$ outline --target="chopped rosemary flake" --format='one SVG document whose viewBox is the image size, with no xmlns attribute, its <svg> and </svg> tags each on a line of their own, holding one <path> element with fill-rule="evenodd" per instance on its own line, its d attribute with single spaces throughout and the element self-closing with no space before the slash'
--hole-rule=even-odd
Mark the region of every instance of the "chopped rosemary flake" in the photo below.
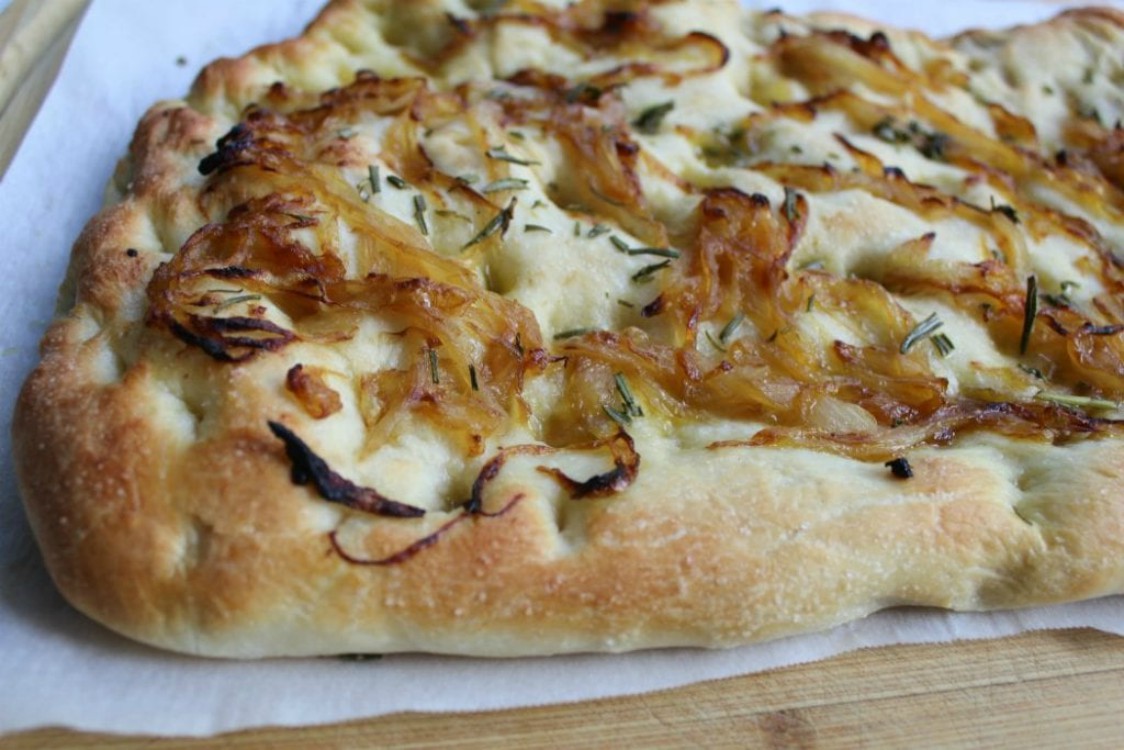
<svg viewBox="0 0 1124 750">
<path fill-rule="evenodd" d="M 602 408 L 605 414 L 616 423 L 623 428 L 628 427 L 631 423 L 631 418 L 626 414 L 616 410 L 608 406 L 603 405 Z"/>
<path fill-rule="evenodd" d="M 1028 349 L 1031 338 L 1033 328 L 1037 314 L 1038 304 L 1038 288 L 1036 276 L 1032 275 L 1027 277 L 1027 294 L 1024 311 L 1024 320 L 1019 350 L 1021 355 L 1025 355 Z"/>
<path fill-rule="evenodd" d="M 479 391 L 478 378 L 476 369 L 474 365 L 470 364 L 469 367 L 469 372 L 471 388 L 474 391 Z"/>
<path fill-rule="evenodd" d="M 387 182 L 397 189 L 401 190 L 407 188 L 408 184 L 405 180 L 398 176 L 393 174 L 387 175 Z"/>
<path fill-rule="evenodd" d="M 513 130 L 508 133 L 513 138 L 520 141 L 525 140 L 526 136 L 522 132 Z"/>
<path fill-rule="evenodd" d="M 485 194 L 502 191 L 511 190 L 522 190 L 527 189 L 529 184 L 528 180 L 515 178 L 505 178 L 490 183 L 482 188 L 481 192 Z"/>
<path fill-rule="evenodd" d="M 413 196 L 414 212 L 414 217 L 422 234 L 428 236 L 429 231 L 425 216 L 426 204 L 424 196 L 420 193 Z"/>
<path fill-rule="evenodd" d="M 936 332 L 943 324 L 936 313 L 932 313 L 925 319 L 910 331 L 900 345 L 900 354 L 906 354 L 917 343 Z"/>
<path fill-rule="evenodd" d="M 945 333 L 936 333 L 931 338 L 931 340 L 939 352 L 942 357 L 947 357 L 955 348 L 953 343 Z"/>
<path fill-rule="evenodd" d="M 546 206 L 546 203 L 540 199 L 536 199 L 532 205 L 533 209 L 544 207 Z"/>
<path fill-rule="evenodd" d="M 719 334 L 719 340 L 722 344 L 726 344 L 737 331 L 745 320 L 745 314 L 740 311 L 722 328 Z"/>
<path fill-rule="evenodd" d="M 638 248 L 631 248 L 626 251 L 629 256 L 654 256 L 672 259 L 677 259 L 681 257 L 679 251 L 670 248 L 650 247 L 642 247 Z"/>
<path fill-rule="evenodd" d="M 437 351 L 430 347 L 427 351 L 431 380 L 434 385 L 440 384 L 440 380 L 438 366 L 438 358 Z"/>
<path fill-rule="evenodd" d="M 644 412 L 635 399 L 626 379 L 622 373 L 618 372 L 614 375 L 617 391 L 621 396 L 623 404 L 623 413 L 630 417 L 640 417 L 644 416 Z"/>
<path fill-rule="evenodd" d="M 1035 378 L 1039 380 L 1046 380 L 1045 376 L 1042 371 L 1037 368 L 1022 364 L 1018 364 L 1019 369 Z"/>
<path fill-rule="evenodd" d="M 352 128 L 348 127 L 349 128 L 344 128 L 338 131 L 338 135 L 341 139 L 345 140 L 349 140 L 354 137 L 358 134 L 356 130 Z"/>
<path fill-rule="evenodd" d="M 617 299 L 617 304 L 623 307 L 630 309 L 633 309 L 637 306 L 633 303 L 623 299 Z"/>
<path fill-rule="evenodd" d="M 1107 410 L 1119 408 L 1120 404 L 1112 400 L 1045 392 L 1040 392 L 1035 395 L 1034 399 L 1067 407 L 1084 409 Z"/>
<path fill-rule="evenodd" d="M 727 351 L 726 347 L 718 340 L 714 338 L 709 330 L 705 331 L 705 335 L 708 340 L 713 347 L 720 352 L 724 353 L 728 352 Z"/>
<path fill-rule="evenodd" d="M 526 224 L 524 227 L 524 233 L 534 232 L 538 232 L 553 233 L 553 231 L 548 227 L 540 225 L 534 224 Z"/>
<path fill-rule="evenodd" d="M 650 280 L 654 274 L 668 267 L 672 261 L 665 259 L 664 261 L 646 266 L 642 268 L 632 275 L 631 279 L 636 282 L 645 282 Z"/>
<path fill-rule="evenodd" d="M 795 221 L 798 217 L 797 204 L 798 192 L 794 189 L 786 186 L 784 189 L 784 212 L 787 220 L 791 223 Z"/>
<path fill-rule="evenodd" d="M 531 160 L 526 160 L 512 155 L 506 151 L 506 147 L 501 146 L 488 149 L 485 153 L 487 157 L 497 160 L 503 161 L 523 166 L 537 165 L 539 162 Z"/>
<path fill-rule="evenodd" d="M 580 222 L 575 221 L 573 227 L 573 237 L 580 237 L 581 233 L 581 226 Z"/>
<path fill-rule="evenodd" d="M 613 235 L 608 239 L 619 251 L 627 254 L 631 250 L 628 244 L 617 236 Z"/>
<path fill-rule="evenodd" d="M 556 341 L 564 340 L 577 337 L 582 336 L 597 330 L 596 328 L 586 327 L 581 327 L 579 328 L 569 329 L 555 334 L 552 338 Z"/>
<path fill-rule="evenodd" d="M 612 231 L 611 228 L 603 224 L 596 224 L 587 232 L 587 237 L 593 239 L 608 233 Z"/>
<path fill-rule="evenodd" d="M 214 307 L 214 312 L 220 312 L 230 307 L 241 303 L 261 300 L 263 296 L 256 294 L 246 294 L 228 298 Z"/>
<path fill-rule="evenodd" d="M 670 113 L 675 107 L 674 101 L 668 101 L 661 104 L 655 105 L 648 108 L 643 111 L 632 124 L 639 132 L 650 135 L 658 132 L 660 126 L 666 115 Z"/>
<path fill-rule="evenodd" d="M 488 222 L 478 234 L 463 246 L 462 250 L 479 243 L 485 240 L 497 232 L 501 234 L 505 233 L 514 213 L 514 207 L 517 200 L 513 198 L 510 203 Z"/>
<path fill-rule="evenodd" d="M 377 165 L 368 165 L 368 179 L 370 186 L 371 194 L 374 195 L 381 192 L 380 167 Z"/>
<path fill-rule="evenodd" d="M 813 311 L 815 302 L 815 295 L 813 292 L 809 297 L 806 303 L 805 308 L 805 312 L 810 313 Z"/>
<path fill-rule="evenodd" d="M 479 176 L 471 173 L 469 173 L 456 177 L 457 182 L 466 185 L 471 185 L 479 181 Z"/>
</svg>

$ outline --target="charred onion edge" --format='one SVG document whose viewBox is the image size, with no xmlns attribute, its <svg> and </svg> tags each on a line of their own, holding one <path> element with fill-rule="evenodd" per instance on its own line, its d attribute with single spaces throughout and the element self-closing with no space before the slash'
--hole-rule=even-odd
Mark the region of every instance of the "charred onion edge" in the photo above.
<svg viewBox="0 0 1124 750">
<path fill-rule="evenodd" d="M 389 499 L 376 490 L 358 486 L 331 470 L 327 463 L 293 432 L 279 422 L 269 421 L 268 425 L 272 433 L 284 443 L 286 453 L 291 463 L 291 481 L 297 485 L 313 484 L 322 498 L 330 502 L 341 504 L 353 509 L 382 516 L 405 518 L 413 518 L 425 515 L 424 509 Z"/>
<path fill-rule="evenodd" d="M 622 492 L 634 482 L 639 472 L 640 456 L 631 437 L 622 429 L 611 438 L 600 442 L 596 446 L 608 445 L 614 456 L 614 468 L 608 472 L 595 475 L 584 481 L 577 481 L 558 469 L 547 467 L 538 467 L 538 471 L 552 477 L 570 494 L 571 499 L 584 499 L 605 497 Z"/>
</svg>

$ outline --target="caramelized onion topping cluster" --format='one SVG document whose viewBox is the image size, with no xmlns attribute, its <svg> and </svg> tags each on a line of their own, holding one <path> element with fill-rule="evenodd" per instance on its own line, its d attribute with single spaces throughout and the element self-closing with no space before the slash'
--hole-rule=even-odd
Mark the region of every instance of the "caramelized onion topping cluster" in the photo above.
<svg viewBox="0 0 1124 750">
<path fill-rule="evenodd" d="M 514 423 L 538 425 L 540 442 L 554 447 L 597 446 L 613 454 L 614 471 L 582 482 L 548 469 L 574 498 L 613 495 L 636 479 L 640 459 L 627 432 L 630 420 L 657 417 L 668 423 L 721 417 L 767 426 L 725 446 L 797 446 L 883 462 L 924 443 L 944 444 L 971 430 L 988 430 L 1023 439 L 1067 440 L 1118 429 L 1087 406 L 1124 400 L 1124 272 L 1095 221 L 1123 223 L 1122 131 L 1074 115 L 1064 154 L 1041 154 L 1033 124 L 997 104 L 986 105 L 997 137 L 968 125 L 935 103 L 951 88 L 968 86 L 965 75 L 937 62 L 915 71 L 898 58 L 885 34 L 862 38 L 836 31 L 781 35 L 755 64 L 799 85 L 810 99 L 775 98 L 720 137 L 679 126 L 711 163 L 755 171 L 784 188 L 783 201 L 725 186 L 698 185 L 674 173 L 644 141 L 671 107 L 649 117 L 629 118 L 620 92 L 644 77 L 672 86 L 723 70 L 731 53 L 712 35 L 670 33 L 649 9 L 621 11 L 612 3 L 582 2 L 557 11 L 518 1 L 509 10 L 470 19 L 453 18 L 437 49 L 416 50 L 418 66 L 435 74 L 503 25 L 534 26 L 583 59 L 609 54 L 620 63 L 579 80 L 539 68 L 441 90 L 423 78 L 385 78 L 362 71 L 351 84 L 317 97 L 276 85 L 198 166 L 208 180 L 200 205 L 215 221 L 199 230 L 151 280 L 148 321 L 220 362 L 239 363 L 299 342 L 342 342 L 355 337 L 363 320 L 376 316 L 407 352 L 399 366 L 356 376 L 370 448 L 387 441 L 406 412 L 457 436 L 465 455 L 480 455 L 486 439 Z M 627 233 L 663 257 L 637 273 L 652 295 L 633 325 L 619 330 L 587 330 L 547 344 L 532 311 L 489 288 L 489 260 L 521 222 L 521 167 L 538 167 L 496 145 L 496 131 L 539 132 L 565 163 L 544 188 L 548 199 L 578 218 Z M 810 196 L 856 190 L 933 222 L 958 219 L 988 236 L 994 257 L 974 263 L 934 258 L 932 233 L 904 243 L 863 274 L 842 276 L 791 262 L 815 206 Z M 978 206 L 936 187 L 916 183 L 840 133 L 835 140 L 856 168 L 758 158 L 753 144 L 775 123 L 810 125 L 827 113 L 843 116 L 855 129 L 954 167 L 1009 198 L 1001 205 Z M 995 350 L 1026 366 L 989 373 L 988 386 L 951 388 L 920 341 L 919 321 L 900 302 L 911 295 L 934 299 L 981 323 Z M 1027 293 L 1033 266 L 1027 240 L 1059 235 L 1091 251 L 1083 270 L 1099 279 L 1104 291 L 1079 308 L 1061 291 Z M 425 148 L 428 131 L 455 125 L 483 168 L 476 183 L 442 171 Z M 359 186 L 341 176 L 366 158 L 391 170 L 414 197 L 415 221 L 396 217 L 370 200 L 384 185 L 375 167 Z M 665 179 L 698 205 L 686 224 L 669 225 L 653 207 L 644 187 L 653 179 Z M 529 378 L 560 377 L 564 394 L 549 414 L 532 421 L 523 394 Z M 862 332 L 860 344 L 811 336 L 802 320 L 824 314 Z M 463 248 L 438 248 L 427 214 L 465 224 Z M 333 412 L 321 387 L 298 377 L 290 386 L 311 413 Z M 377 154 L 363 153 L 351 143 L 353 124 L 383 122 Z M 296 466 L 310 461 L 296 437 L 276 428 Z M 1044 204 L 1043 190 L 1062 196 L 1081 210 L 1077 217 Z M 332 489 L 331 476 L 302 468 L 301 477 Z M 1033 388 L 1065 398 L 1028 399 Z M 481 512 L 476 491 L 465 514 Z M 500 470 L 502 453 L 480 475 Z"/>
</svg>

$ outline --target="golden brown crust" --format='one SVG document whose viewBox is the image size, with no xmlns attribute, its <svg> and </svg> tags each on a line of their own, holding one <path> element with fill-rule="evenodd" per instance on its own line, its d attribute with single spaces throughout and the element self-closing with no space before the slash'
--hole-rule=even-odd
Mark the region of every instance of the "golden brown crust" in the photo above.
<svg viewBox="0 0 1124 750">
<path fill-rule="evenodd" d="M 1124 226 L 1111 109 L 1124 106 L 1099 77 L 1116 80 L 1124 17 L 1107 8 L 1067 12 L 1051 23 L 1003 34 L 966 34 L 943 44 L 841 18 L 796 19 L 772 13 L 743 20 L 734 3 L 636 3 L 632 14 L 607 14 L 593 1 L 562 11 L 521 1 L 525 17 L 446 19 L 445 4 L 335 0 L 300 38 L 207 66 L 186 102 L 157 105 L 143 120 L 113 184 L 117 200 L 90 223 L 73 249 L 67 309 L 44 338 L 42 361 L 21 392 L 12 433 L 20 487 L 51 575 L 76 608 L 135 639 L 190 653 L 242 657 L 415 650 L 482 655 L 514 655 L 686 645 L 726 646 L 826 627 L 900 604 L 983 610 L 1090 598 L 1124 591 L 1124 456 L 1115 403 L 1124 398 L 1117 257 Z M 1094 35 L 1092 56 L 1039 81 L 1025 64 L 1025 39 L 1045 40 L 1072 55 L 1075 23 Z M 958 346 L 951 356 L 915 327 L 936 308 Z M 1026 276 L 1043 284 L 1038 309 L 1027 300 Z M 672 30 L 686 16 L 702 25 L 696 34 Z M 1064 108 L 1032 103 L 1059 94 Z"/>
</svg>

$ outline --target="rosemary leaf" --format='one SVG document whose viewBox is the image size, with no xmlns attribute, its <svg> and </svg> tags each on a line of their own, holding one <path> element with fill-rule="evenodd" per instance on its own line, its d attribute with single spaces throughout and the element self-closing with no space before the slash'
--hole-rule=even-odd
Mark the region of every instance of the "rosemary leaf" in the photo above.
<svg viewBox="0 0 1124 750">
<path fill-rule="evenodd" d="M 501 236 L 507 229 L 513 216 L 516 200 L 513 198 L 510 203 L 488 222 L 478 234 L 463 246 L 462 250 L 479 243 L 485 240 L 497 232 L 500 232 Z"/>
<path fill-rule="evenodd" d="M 428 236 L 429 231 L 425 216 L 426 204 L 424 196 L 420 193 L 413 196 L 414 212 L 414 216 L 420 230 L 423 235 Z"/>
<path fill-rule="evenodd" d="M 666 260 L 659 263 L 649 265 L 642 268 L 632 275 L 632 280 L 636 282 L 645 282 L 651 279 L 654 274 L 670 265 L 671 260 Z"/>
<path fill-rule="evenodd" d="M 917 343 L 931 335 L 943 325 L 943 321 L 940 321 L 936 313 L 932 313 L 925 319 L 910 331 L 900 345 L 900 354 L 906 354 Z"/>
<path fill-rule="evenodd" d="M 930 339 L 942 357 L 947 357 L 955 350 L 955 346 L 949 337 L 943 333 L 936 333 Z"/>
<path fill-rule="evenodd" d="M 485 194 L 496 192 L 511 190 L 523 190 L 528 188 L 529 184 L 529 180 L 514 178 L 504 178 L 492 182 L 482 188 L 481 192 Z"/>
<path fill-rule="evenodd" d="M 434 385 L 438 385 L 440 381 L 438 366 L 438 358 L 437 351 L 430 347 L 427 351 L 431 380 Z"/>
<path fill-rule="evenodd" d="M 487 157 L 497 160 L 524 166 L 536 165 L 540 163 L 532 160 L 525 160 L 508 153 L 505 146 L 501 146 L 488 149 L 485 153 Z"/>
<path fill-rule="evenodd" d="M 1024 310 L 1024 320 L 1020 344 L 1020 354 L 1025 355 L 1028 349 L 1037 313 L 1038 305 L 1038 288 L 1036 276 L 1032 275 L 1027 277 L 1027 295 Z"/>
<path fill-rule="evenodd" d="M 724 345 L 728 343 L 730 339 L 737 331 L 745 320 L 745 314 L 739 311 L 720 331 L 718 339 Z"/>
<path fill-rule="evenodd" d="M 672 259 L 677 259 L 681 257 L 678 251 L 670 248 L 650 247 L 642 247 L 638 248 L 631 248 L 626 250 L 627 254 L 631 256 L 654 256 Z"/>
<path fill-rule="evenodd" d="M 652 106 L 642 111 L 640 115 L 631 123 L 639 132 L 650 135 L 658 132 L 660 126 L 665 117 L 674 109 L 675 105 L 674 101 L 669 101 Z"/>
<path fill-rule="evenodd" d="M 588 327 L 579 327 L 581 328 L 568 329 L 555 334 L 552 338 L 556 341 L 579 337 L 597 330 L 596 328 Z"/>
<path fill-rule="evenodd" d="M 214 307 L 214 312 L 217 313 L 235 305 L 247 302 L 262 300 L 262 296 L 257 294 L 246 294 L 228 298 Z"/>
</svg>

